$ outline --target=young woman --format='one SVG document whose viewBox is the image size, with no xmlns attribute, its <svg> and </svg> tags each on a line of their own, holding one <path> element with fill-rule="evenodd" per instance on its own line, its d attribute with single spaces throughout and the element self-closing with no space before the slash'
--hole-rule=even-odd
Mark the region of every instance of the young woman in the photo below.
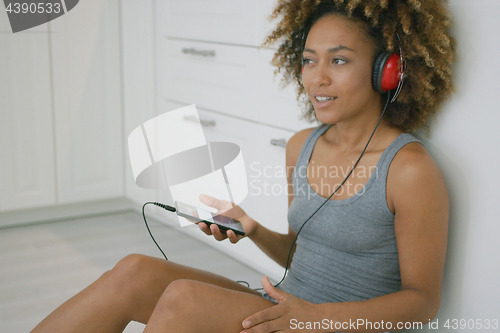
<svg viewBox="0 0 500 333">
<path fill-rule="evenodd" d="M 425 324 L 437 314 L 440 302 L 441 286 L 447 241 L 448 195 L 440 170 L 422 144 L 408 133 L 422 126 L 452 91 L 450 65 L 454 58 L 454 41 L 446 31 L 450 24 L 447 12 L 438 0 L 330 0 L 326 1 L 280 0 L 273 16 L 282 19 L 266 42 L 283 41 L 274 60 L 288 82 L 297 82 L 299 96 L 307 96 L 306 115 L 317 119 L 323 125 L 299 132 L 287 144 L 287 170 L 296 169 L 288 175 L 289 193 L 289 233 L 281 234 L 266 229 L 238 207 L 228 210 L 229 204 L 206 196 L 201 200 L 241 222 L 248 237 L 280 265 L 286 266 L 290 248 L 294 245 L 293 259 L 286 279 L 276 289 L 263 277 L 264 295 L 223 277 L 170 262 L 140 255 L 129 255 L 91 285 L 58 308 L 36 327 L 33 332 L 120 332 L 132 320 L 147 324 L 145 332 L 335 332 L 382 332 L 405 328 L 404 324 L 419 322 Z M 400 95 L 394 103 L 385 104 L 394 93 L 384 94 L 373 89 L 372 74 L 375 60 L 382 51 L 399 53 L 406 63 L 405 82 Z M 198 224 L 201 230 L 219 240 L 228 239 L 235 244 L 241 237 L 231 232 L 223 233 L 214 225 Z M 344 180 L 344 173 L 331 170 L 350 170 L 362 154 L 351 175 L 333 196 L 329 198 Z M 294 239 L 302 224 L 327 200 L 301 230 L 295 246 Z"/>
</svg>

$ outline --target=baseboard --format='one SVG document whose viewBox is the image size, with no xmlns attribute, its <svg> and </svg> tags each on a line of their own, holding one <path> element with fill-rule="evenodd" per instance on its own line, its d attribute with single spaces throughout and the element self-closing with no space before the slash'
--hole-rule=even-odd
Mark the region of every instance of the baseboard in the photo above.
<svg viewBox="0 0 500 333">
<path fill-rule="evenodd" d="M 93 201 L 71 204 L 59 205 L 14 211 L 4 212 L 0 213 L 0 228 L 14 227 L 24 225 L 62 221 L 72 219 L 119 213 L 133 210 L 133 202 L 124 197 L 110 199 Z"/>
</svg>

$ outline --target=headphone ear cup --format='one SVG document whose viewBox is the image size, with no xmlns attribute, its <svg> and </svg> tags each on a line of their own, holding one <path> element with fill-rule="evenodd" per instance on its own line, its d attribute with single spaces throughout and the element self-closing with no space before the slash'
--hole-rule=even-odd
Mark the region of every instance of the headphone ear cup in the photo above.
<svg viewBox="0 0 500 333">
<path fill-rule="evenodd" d="M 386 93 L 382 87 L 382 79 L 384 71 L 387 61 L 391 55 L 392 54 L 385 52 L 381 52 L 376 58 L 373 66 L 372 75 L 372 85 L 374 89 L 378 92 L 382 94 Z"/>
</svg>

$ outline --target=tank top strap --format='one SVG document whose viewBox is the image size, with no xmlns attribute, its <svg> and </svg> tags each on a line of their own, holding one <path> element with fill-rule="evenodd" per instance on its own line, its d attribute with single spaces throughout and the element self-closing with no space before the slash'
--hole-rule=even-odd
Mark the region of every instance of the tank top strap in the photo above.
<svg viewBox="0 0 500 333">
<path fill-rule="evenodd" d="M 384 152 L 381 157 L 378 166 L 379 170 L 377 170 L 377 178 L 380 179 L 380 183 L 385 188 L 386 181 L 388 173 L 389 168 L 396 154 L 407 144 L 413 142 L 417 142 L 423 145 L 422 141 L 421 141 L 411 134 L 407 133 L 402 133 L 392 142 Z"/>
<path fill-rule="evenodd" d="M 307 166 L 311 157 L 314 147 L 319 137 L 326 132 L 326 131 L 332 124 L 323 124 L 313 129 L 305 141 L 301 150 L 298 157 L 296 165 L 298 167 L 303 165 Z"/>
</svg>

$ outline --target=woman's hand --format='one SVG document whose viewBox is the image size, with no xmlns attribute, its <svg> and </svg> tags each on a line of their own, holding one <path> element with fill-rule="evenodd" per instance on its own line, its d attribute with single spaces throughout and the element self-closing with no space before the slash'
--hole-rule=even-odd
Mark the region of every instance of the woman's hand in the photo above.
<svg viewBox="0 0 500 333">
<path fill-rule="evenodd" d="M 245 329 L 240 333 L 259 333 L 282 332 L 332 332 L 328 318 L 321 318 L 321 313 L 319 310 L 320 305 L 315 304 L 308 302 L 276 288 L 270 283 L 267 277 L 262 277 L 262 286 L 268 295 L 278 301 L 277 305 L 258 312 L 244 320 L 242 325 Z M 322 328 L 306 326 L 308 322 L 310 323 L 317 322 L 321 323 Z"/>
<path fill-rule="evenodd" d="M 257 222 L 252 219 L 238 206 L 228 201 L 220 200 L 210 196 L 202 194 L 200 197 L 200 201 L 206 205 L 217 209 L 219 214 L 239 221 L 241 224 L 245 232 L 245 236 L 237 235 L 233 230 L 221 231 L 220 228 L 215 224 L 211 224 L 210 227 L 205 223 L 201 222 L 196 224 L 206 235 L 213 235 L 216 240 L 221 241 L 227 238 L 229 239 L 231 243 L 236 243 L 244 237 L 252 235 L 257 227 Z"/>
</svg>

